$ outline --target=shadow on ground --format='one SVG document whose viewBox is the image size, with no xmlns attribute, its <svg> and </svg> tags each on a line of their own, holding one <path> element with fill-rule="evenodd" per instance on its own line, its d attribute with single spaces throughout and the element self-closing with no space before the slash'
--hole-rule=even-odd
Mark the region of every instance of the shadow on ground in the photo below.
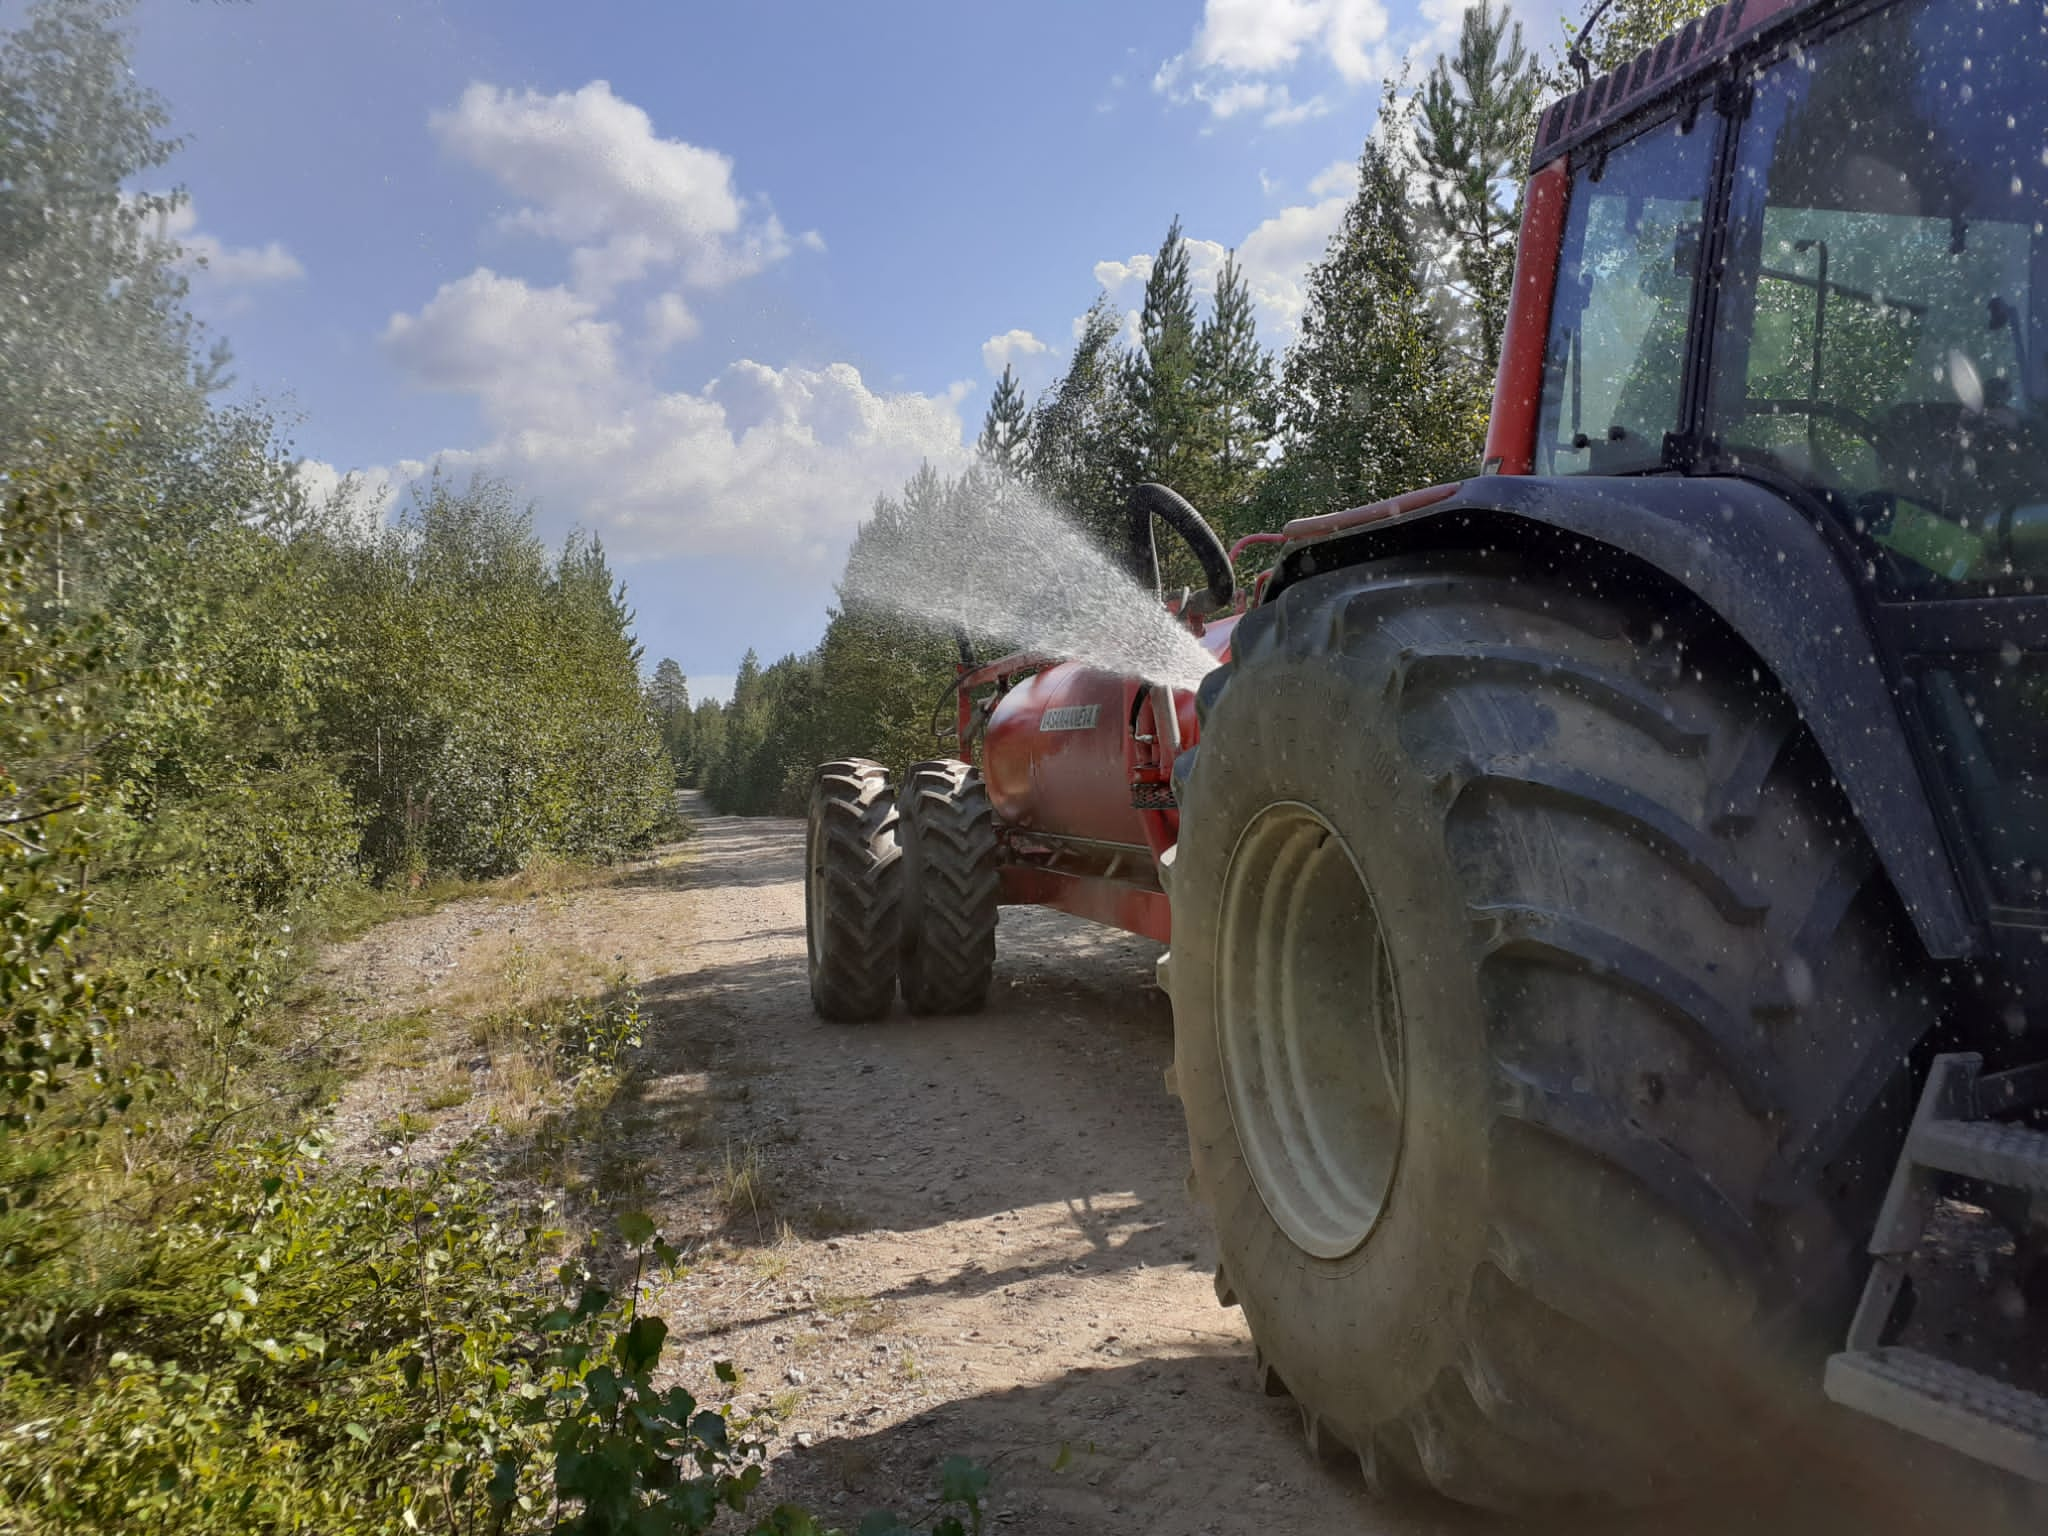
<svg viewBox="0 0 2048 1536">
<path fill-rule="evenodd" d="M 1892 1486 L 1839 1468 L 1814 1466 L 1780 1483 L 1714 1488 L 1683 1506 L 1628 1512 L 1567 1508 L 1536 1516 L 1507 1517 L 1456 1506 L 1421 1490 L 1372 1496 L 1349 1463 L 1317 1463 L 1305 1451 L 1291 1474 L 1246 1488 L 1243 1461 L 1204 1453 L 1218 1424 L 1293 1419 L 1291 1405 L 1259 1395 L 1236 1351 L 1222 1351 L 1071 1373 L 1041 1385 L 951 1401 L 872 1433 L 856 1432 L 778 1454 L 761 1492 L 764 1500 L 797 1502 L 851 1528 L 871 1508 L 920 1515 L 948 1456 L 966 1456 L 991 1469 L 987 1509 L 996 1529 L 1064 1536 L 1142 1532 L 1149 1536 L 1230 1536 L 1286 1532 L 1312 1536 L 1782 1536 L 1904 1536 L 1951 1529 L 2015 1535 L 2034 1526 L 1980 1523 L 1962 1514 L 1981 1487 L 1946 1503 L 1937 1490 L 1954 1468 L 1901 1468 Z M 1175 1454 L 1175 1427 L 1159 1424 L 1161 1399 L 1181 1421 L 1185 1454 Z M 1145 1403 L 1143 1434 L 1126 1433 L 1133 1406 Z M 1018 1424 L 1037 1426 L 1035 1437 L 1019 1442 Z M 1247 1493 L 1257 1516 L 1246 1524 Z"/>
</svg>

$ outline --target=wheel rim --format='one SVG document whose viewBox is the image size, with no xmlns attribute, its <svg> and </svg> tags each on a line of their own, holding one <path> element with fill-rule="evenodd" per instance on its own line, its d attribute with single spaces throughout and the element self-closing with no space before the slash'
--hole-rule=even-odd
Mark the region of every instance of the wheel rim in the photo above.
<svg viewBox="0 0 2048 1536">
<path fill-rule="evenodd" d="M 1403 1030 L 1387 945 L 1368 889 L 1348 844 L 1318 812 L 1289 801 L 1269 806 L 1250 821 L 1233 852 L 1224 880 L 1218 959 L 1220 1051 L 1229 1106 L 1249 1171 L 1269 1214 L 1296 1246 L 1316 1258 L 1338 1259 L 1363 1245 L 1388 1205 L 1401 1145 L 1404 1119 Z"/>
</svg>

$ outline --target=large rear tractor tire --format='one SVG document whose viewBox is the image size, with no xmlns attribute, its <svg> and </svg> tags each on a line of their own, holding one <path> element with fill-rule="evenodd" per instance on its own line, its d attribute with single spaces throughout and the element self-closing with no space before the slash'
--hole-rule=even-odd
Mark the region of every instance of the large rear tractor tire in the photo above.
<svg viewBox="0 0 2048 1536">
<path fill-rule="evenodd" d="M 933 760 L 912 765 L 898 800 L 906 888 L 900 971 L 901 992 L 912 1014 L 953 1014 L 977 1011 L 984 1005 L 992 982 L 998 909 L 998 849 L 992 810 L 979 771 L 958 760 Z"/>
<path fill-rule="evenodd" d="M 806 849 L 806 925 L 810 990 L 817 1013 L 834 1021 L 865 1022 L 883 1018 L 893 1002 L 901 926 L 901 850 L 898 844 L 898 816 L 885 768 L 869 760 L 849 759 L 823 764 L 817 771 L 809 807 Z"/>
<path fill-rule="evenodd" d="M 1556 573 L 1473 557 L 1459 569 L 1384 562 L 1303 580 L 1240 622 L 1233 663 L 1204 682 L 1202 740 L 1179 764 L 1183 833 L 1171 867 L 1172 949 L 1161 969 L 1175 1004 L 1176 1068 L 1197 1178 L 1219 1230 L 1219 1297 L 1243 1304 L 1268 1389 L 1293 1394 L 1315 1445 L 1357 1456 L 1374 1486 L 1426 1483 L 1455 1500 L 1508 1511 L 1555 1503 L 1654 1502 L 1744 1462 L 1818 1395 L 1820 1357 L 1841 1343 L 1873 1209 L 1904 1131 L 1900 1058 L 1937 1011 L 1914 972 L 1877 867 L 1792 712 L 1732 640 L 1633 603 L 1579 597 Z"/>
</svg>

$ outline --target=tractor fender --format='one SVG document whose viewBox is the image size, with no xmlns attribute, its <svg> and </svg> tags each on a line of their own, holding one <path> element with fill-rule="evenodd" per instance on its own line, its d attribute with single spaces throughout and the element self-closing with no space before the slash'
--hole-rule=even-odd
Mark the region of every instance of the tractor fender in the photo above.
<svg viewBox="0 0 2048 1536">
<path fill-rule="evenodd" d="M 1882 660 L 1855 581 L 1821 527 L 1781 496 L 1755 483 L 1729 478 L 1488 477 L 1433 495 L 1404 498 L 1391 516 L 1337 514 L 1296 523 L 1262 600 L 1309 575 L 1392 554 L 1461 549 L 1567 553 L 1589 592 L 1642 580 L 1646 569 L 1688 593 L 1750 647 L 1809 728 L 1931 958 L 1964 957 L 1980 948 L 1980 931 L 1959 885 L 1901 711 L 1903 702 Z"/>
</svg>

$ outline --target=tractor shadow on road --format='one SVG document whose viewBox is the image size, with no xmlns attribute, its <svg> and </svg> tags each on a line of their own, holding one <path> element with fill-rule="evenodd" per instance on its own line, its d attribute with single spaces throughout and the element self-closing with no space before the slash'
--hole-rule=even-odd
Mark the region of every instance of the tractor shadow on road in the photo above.
<svg viewBox="0 0 2048 1536">
<path fill-rule="evenodd" d="M 1869 1483 L 1833 1482 L 1806 1468 L 1793 1484 L 1716 1490 L 1684 1506 L 1625 1513 L 1565 1510 L 1529 1518 L 1474 1511 L 1421 1491 L 1373 1495 L 1347 1458 L 1318 1462 L 1304 1450 L 1291 1458 L 1260 1451 L 1294 1436 L 1293 1404 L 1263 1396 L 1235 1349 L 1208 1352 L 1069 1372 L 1045 1383 L 948 1401 L 870 1434 L 854 1430 L 779 1452 L 761 1491 L 766 1503 L 797 1502 L 850 1529 L 871 1508 L 923 1516 L 946 1458 L 962 1455 L 989 1469 L 988 1527 L 1067 1536 L 1138 1532 L 1199 1536 L 1599 1536 L 1902 1536 L 1943 1527 L 1928 1523 L 1929 1505 L 1886 1502 Z M 1262 1426 L 1268 1433 L 1218 1436 L 1218 1425 Z"/>
<path fill-rule="evenodd" d="M 933 1287 L 996 1287 L 1044 1269 L 1195 1263 L 1205 1225 L 1187 1215 L 1185 1129 L 1161 1082 L 1171 1051 L 1171 1013 L 1150 982 L 1151 953 L 1128 953 L 1120 938 L 1059 974 L 1003 964 L 989 1009 L 970 1017 L 912 1018 L 900 1010 L 868 1026 L 826 1023 L 812 1014 L 800 951 L 722 957 L 716 941 L 699 945 L 693 969 L 643 983 L 639 991 L 649 1023 L 640 1071 L 692 1119 L 691 1094 L 715 1110 L 719 1144 L 748 1147 L 767 1162 L 799 1235 L 834 1236 L 869 1230 L 909 1232 L 1023 1210 L 1061 1209 L 1069 1248 L 1057 1258 L 1020 1251 L 975 1255 L 977 1262 Z M 691 1172 L 676 1164 L 658 1171 L 653 1199 L 682 1195 Z M 801 1219 L 806 1203 L 830 1206 L 829 1227 Z"/>
</svg>

